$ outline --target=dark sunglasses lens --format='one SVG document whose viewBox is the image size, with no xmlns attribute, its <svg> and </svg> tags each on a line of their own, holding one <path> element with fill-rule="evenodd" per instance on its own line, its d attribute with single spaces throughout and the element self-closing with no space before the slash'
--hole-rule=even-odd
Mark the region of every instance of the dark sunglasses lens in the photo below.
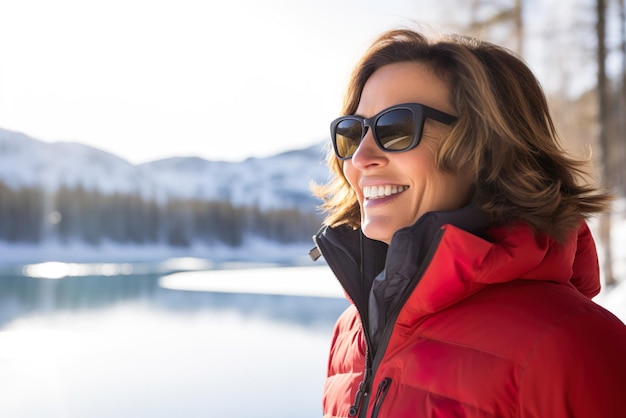
<svg viewBox="0 0 626 418">
<path fill-rule="evenodd" d="M 376 137 L 383 148 L 387 150 L 391 150 L 400 151 L 408 149 L 413 143 L 415 135 L 415 127 L 413 113 L 410 109 L 394 109 L 384 114 L 377 120 L 375 128 Z"/>
<path fill-rule="evenodd" d="M 358 147 L 363 136 L 363 125 L 359 120 L 351 119 L 347 119 L 339 122 L 336 127 L 334 137 L 337 153 L 340 158 L 351 157 Z"/>
</svg>

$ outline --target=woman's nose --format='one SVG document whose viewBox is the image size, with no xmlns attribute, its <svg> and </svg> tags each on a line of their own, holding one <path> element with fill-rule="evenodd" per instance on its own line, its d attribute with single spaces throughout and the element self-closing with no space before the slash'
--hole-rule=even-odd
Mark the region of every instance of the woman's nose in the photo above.
<svg viewBox="0 0 626 418">
<path fill-rule="evenodd" d="M 363 169 L 370 168 L 384 164 L 386 160 L 386 155 L 377 145 L 373 136 L 371 128 L 366 133 L 352 157 L 352 163 L 356 168 Z"/>
</svg>

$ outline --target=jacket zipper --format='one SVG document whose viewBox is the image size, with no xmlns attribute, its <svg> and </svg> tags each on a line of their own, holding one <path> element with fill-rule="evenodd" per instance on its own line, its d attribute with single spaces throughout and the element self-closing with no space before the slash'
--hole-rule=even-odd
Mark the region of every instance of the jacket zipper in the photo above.
<svg viewBox="0 0 626 418">
<path fill-rule="evenodd" d="M 380 354 L 385 352 L 394 327 L 389 324 L 394 324 L 400 311 L 406 300 L 405 298 L 393 314 L 390 321 L 383 333 L 378 349 L 376 359 L 370 360 L 370 349 L 371 345 L 368 327 L 366 319 L 357 303 L 355 305 L 361 319 L 366 345 L 366 351 L 365 355 L 366 359 L 364 378 L 359 385 L 353 405 L 349 408 L 349 416 L 353 417 L 357 416 L 365 418 L 368 403 L 370 379 L 374 374 L 383 358 Z M 421 268 L 416 276 L 421 278 L 425 269 L 429 264 L 435 251 L 438 247 L 444 232 L 441 228 L 437 233 L 428 251 Z M 383 382 L 387 381 L 386 385 L 380 399 L 379 404 L 384 400 L 388 386 L 391 381 L 391 378 L 385 378 L 379 385 L 379 390 Z M 314 241 L 319 248 L 320 244 L 314 235 Z M 356 298 L 349 294 L 349 295 L 356 303 Z M 378 409 L 374 411 L 378 415 Z M 362 408 L 364 402 L 366 407 Z M 407 292 L 407 296 L 412 292 Z"/>
<path fill-rule="evenodd" d="M 397 307 L 393 312 L 381 338 L 376 357 L 372 362 L 371 369 L 365 369 L 370 372 L 372 377 L 378 368 L 386 350 L 398 316 L 408 297 L 412 292 L 419 281 L 418 278 L 410 289 L 406 289 L 406 297 L 399 302 Z M 443 229 L 440 229 L 436 235 L 429 249 L 421 267 L 414 277 L 421 278 L 430 262 L 439 244 L 444 233 Z M 381 404 L 385 397 L 391 380 L 390 378 L 385 378 L 379 385 L 377 392 L 374 408 L 372 412 L 372 418 L 376 417 Z M 359 409 L 367 396 L 359 398 Z M 365 407 L 360 416 L 364 417 L 367 409 L 367 402 Z M 369 349 L 366 353 L 369 360 Z M 369 348 L 369 339 L 366 340 Z M 365 331 L 366 325 L 363 325 Z M 361 383 L 370 383 L 365 381 Z M 365 333 L 366 337 L 369 335 Z"/>
<path fill-rule="evenodd" d="M 338 282 L 346 291 L 348 295 L 352 300 L 361 320 L 366 347 L 365 354 L 364 374 L 363 379 L 360 383 L 353 403 L 349 409 L 349 416 L 352 417 L 360 416 L 365 413 L 367 408 L 362 409 L 363 404 L 367 405 L 367 401 L 371 384 L 370 379 L 372 375 L 371 363 L 372 363 L 370 347 L 371 347 L 371 341 L 367 324 L 367 318 L 362 309 L 362 306 L 357 302 L 367 296 L 363 294 L 363 298 L 357 298 L 347 290 L 339 278 L 337 277 Z M 319 250 L 324 254 L 323 248 L 325 244 L 317 238 L 319 233 L 313 236 L 313 240 Z M 363 285 L 363 254 L 361 254 L 361 263 L 359 269 L 361 276 L 360 281 Z M 313 249 L 310 253 L 312 257 L 316 256 L 315 252 Z M 347 255 L 350 252 L 346 251 Z"/>
<path fill-rule="evenodd" d="M 371 381 L 372 376 L 373 378 L 371 363 L 371 355 L 370 346 L 371 348 L 370 338 L 365 324 L 362 319 L 364 336 L 366 344 L 365 361 L 364 374 L 363 379 L 360 383 L 353 403 L 349 410 L 349 417 L 363 416 L 366 411 L 367 407 Z M 359 314 L 363 318 L 358 308 Z M 363 405 L 367 406 L 363 410 Z"/>
<path fill-rule="evenodd" d="M 355 400 L 353 404 L 349 410 L 349 416 L 354 418 L 358 414 L 363 404 L 363 400 L 367 399 L 368 395 L 367 386 L 369 384 L 367 376 L 359 385 L 358 391 L 355 396 Z"/>
<path fill-rule="evenodd" d="M 359 304 L 356 303 L 356 298 L 355 301 L 355 306 L 360 315 L 365 342 L 366 349 L 365 354 L 365 363 L 363 380 L 359 385 L 359 389 L 355 397 L 355 400 L 349 411 L 349 416 L 354 417 L 358 416 L 363 417 L 367 410 L 368 401 L 372 376 L 373 378 L 371 363 L 372 365 L 371 350 L 371 338 L 369 334 L 369 330 L 367 313 L 368 313 L 366 308 L 364 313 L 360 308 Z M 363 265 L 364 261 L 363 246 L 362 242 L 363 236 L 360 235 L 361 242 L 360 247 L 361 252 L 360 281 L 363 286 L 364 283 L 364 278 Z M 370 290 L 368 288 L 367 292 L 362 286 L 362 296 L 366 301 Z"/>
<path fill-rule="evenodd" d="M 381 381 L 378 387 L 376 395 L 372 412 L 371 418 L 377 418 L 379 413 L 380 408 L 385 398 L 390 385 L 392 380 L 391 378 L 387 377 Z"/>
</svg>

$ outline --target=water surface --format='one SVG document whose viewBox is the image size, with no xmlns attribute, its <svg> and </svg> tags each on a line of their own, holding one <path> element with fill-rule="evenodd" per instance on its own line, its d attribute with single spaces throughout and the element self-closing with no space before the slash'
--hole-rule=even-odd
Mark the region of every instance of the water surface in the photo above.
<svg viewBox="0 0 626 418">
<path fill-rule="evenodd" d="M 46 279 L 10 274 L 0 275 L 0 394 L 0 417 L 90 417 L 319 417 L 321 413 L 320 399 L 325 370 L 327 352 L 334 321 L 348 303 L 340 298 L 246 293 L 200 292 L 161 286 L 165 272 L 134 274 L 132 269 L 108 266 L 107 274 Z M 300 279 L 317 280 L 328 272 L 323 268 L 292 270 Z M 242 277 L 255 276 L 255 269 L 241 271 Z"/>
</svg>

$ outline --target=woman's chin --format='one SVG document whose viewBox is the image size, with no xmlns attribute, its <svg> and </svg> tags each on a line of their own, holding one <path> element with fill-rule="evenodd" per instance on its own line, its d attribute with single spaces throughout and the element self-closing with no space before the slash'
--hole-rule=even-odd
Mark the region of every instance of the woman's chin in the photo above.
<svg viewBox="0 0 626 418">
<path fill-rule="evenodd" d="M 362 231 L 365 236 L 370 239 L 381 241 L 389 244 L 393 235 L 398 228 L 393 226 L 389 222 L 385 222 L 380 219 L 372 219 L 366 218 L 362 220 Z"/>
</svg>

